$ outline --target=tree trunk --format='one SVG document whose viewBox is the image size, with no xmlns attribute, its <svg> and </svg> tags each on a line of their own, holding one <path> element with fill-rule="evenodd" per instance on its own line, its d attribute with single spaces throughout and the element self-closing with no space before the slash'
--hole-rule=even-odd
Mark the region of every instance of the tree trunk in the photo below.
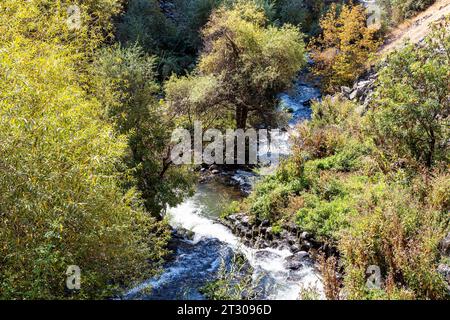
<svg viewBox="0 0 450 320">
<path fill-rule="evenodd" d="M 428 154 L 427 157 L 427 167 L 430 168 L 432 167 L 433 163 L 434 155 L 435 151 L 436 139 L 434 133 L 434 132 L 431 128 L 430 132 L 430 136 L 431 136 L 429 144 L 430 149 Z"/>
<path fill-rule="evenodd" d="M 248 116 L 248 108 L 245 106 L 238 106 L 236 109 L 236 123 L 237 129 L 246 129 L 247 120 Z"/>
</svg>

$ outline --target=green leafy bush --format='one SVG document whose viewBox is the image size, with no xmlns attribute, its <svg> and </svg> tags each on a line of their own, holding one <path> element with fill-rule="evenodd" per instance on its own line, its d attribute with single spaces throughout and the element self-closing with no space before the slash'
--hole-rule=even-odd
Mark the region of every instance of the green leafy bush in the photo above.
<svg viewBox="0 0 450 320">
<path fill-rule="evenodd" d="M 102 103 L 106 116 L 114 126 L 118 134 L 126 134 L 128 138 L 129 153 L 124 156 L 125 163 L 133 174 L 132 178 L 124 182 L 124 188 L 137 187 L 140 191 L 145 202 L 146 209 L 156 217 L 160 217 L 167 206 L 176 206 L 190 192 L 194 177 L 185 166 L 173 166 L 170 160 L 171 133 L 175 128 L 175 124 L 164 110 L 163 106 L 158 99 L 159 87 L 156 81 L 155 58 L 146 55 L 140 47 L 136 46 L 126 48 L 117 45 L 100 50 L 92 66 L 92 74 L 94 79 L 95 95 Z"/>
<path fill-rule="evenodd" d="M 376 265 L 380 267 L 384 278 L 383 290 L 377 293 L 384 298 L 391 298 L 405 297 L 421 299 L 441 299 L 446 297 L 447 291 L 444 279 L 436 270 L 439 259 L 438 244 L 444 234 L 444 226 L 448 224 L 448 213 L 428 208 L 420 203 L 412 195 L 411 191 L 399 188 L 394 185 L 384 185 L 366 189 L 358 204 L 358 209 L 362 214 L 353 216 L 350 222 L 351 228 L 344 229 L 340 244 L 340 249 L 343 254 L 345 263 L 345 288 L 348 298 L 381 298 L 373 295 L 365 284 L 365 273 L 369 265 Z"/>
<path fill-rule="evenodd" d="M 449 80 L 450 68 L 450 36 L 447 31 L 450 24 L 449 18 L 434 27 L 432 33 L 427 37 L 425 46 L 419 48 L 413 45 L 408 46 L 402 50 L 393 54 L 388 58 L 386 66 L 380 70 L 379 81 L 370 118 L 369 128 L 374 140 L 389 161 L 394 162 L 400 159 L 405 159 L 412 165 L 416 164 L 430 168 L 439 162 L 448 163 L 450 154 L 448 140 L 450 133 L 448 123 L 448 119 L 450 112 L 450 84 Z"/>
<path fill-rule="evenodd" d="M 305 207 L 301 209 L 297 212 L 297 222 L 301 229 L 311 232 L 314 232 L 315 235 L 323 239 L 334 240 L 338 238 L 338 232 L 348 225 L 346 222 L 349 215 L 354 214 L 354 210 L 348 200 L 344 198 L 339 198 L 330 201 L 322 200 L 317 196 L 313 194 L 308 194 L 304 196 L 305 202 Z"/>
</svg>

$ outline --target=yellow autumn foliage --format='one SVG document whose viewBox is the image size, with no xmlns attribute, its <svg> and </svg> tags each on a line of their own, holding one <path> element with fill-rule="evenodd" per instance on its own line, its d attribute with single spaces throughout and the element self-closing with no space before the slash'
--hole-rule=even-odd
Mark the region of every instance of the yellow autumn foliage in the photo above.
<svg viewBox="0 0 450 320">
<path fill-rule="evenodd" d="M 31 1 L 2 0 L 0 4 L 0 281 L 0 299 L 43 299 L 100 298 L 114 294 L 119 285 L 131 284 L 140 277 L 151 274 L 148 259 L 157 263 L 164 253 L 166 234 L 163 228 L 143 210 L 138 192 L 131 190 L 125 194 L 120 185 L 121 173 L 117 170 L 127 149 L 126 137 L 115 135 L 113 129 L 102 117 L 101 104 L 88 94 L 89 82 L 85 73 L 90 55 L 105 38 L 110 30 L 111 8 L 119 8 L 119 2 L 114 0 L 80 2 L 81 14 L 81 26 L 77 29 L 69 29 L 67 9 L 74 1 Z M 81 290 L 69 292 L 65 287 L 67 267 L 75 264 L 81 268 Z"/>
<path fill-rule="evenodd" d="M 368 65 L 369 58 L 376 51 L 380 44 L 376 37 L 377 29 L 366 26 L 366 9 L 360 5 L 344 5 L 339 9 L 334 3 L 329 10 L 320 21 L 320 25 L 323 31 L 321 35 L 311 41 L 310 48 L 312 57 L 315 62 L 314 73 L 322 78 L 325 91 L 332 92 L 339 90 L 340 86 L 351 85 L 355 79 L 362 74 Z"/>
</svg>

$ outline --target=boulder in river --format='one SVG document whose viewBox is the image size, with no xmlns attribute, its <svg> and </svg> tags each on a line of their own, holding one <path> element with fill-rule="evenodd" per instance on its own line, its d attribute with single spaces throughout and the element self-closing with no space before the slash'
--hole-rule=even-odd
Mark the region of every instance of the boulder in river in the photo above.
<svg viewBox="0 0 450 320">
<path fill-rule="evenodd" d="M 305 231 L 301 233 L 300 238 L 303 240 L 310 240 L 312 236 L 311 235 L 311 234 Z"/>
<path fill-rule="evenodd" d="M 291 270 L 298 270 L 311 262 L 309 253 L 304 251 L 300 251 L 289 257 L 286 260 L 285 267 Z"/>
</svg>

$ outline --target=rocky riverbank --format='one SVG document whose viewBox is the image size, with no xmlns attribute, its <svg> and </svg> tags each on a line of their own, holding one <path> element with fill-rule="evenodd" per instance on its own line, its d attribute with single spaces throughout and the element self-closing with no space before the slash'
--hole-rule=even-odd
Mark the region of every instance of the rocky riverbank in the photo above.
<svg viewBox="0 0 450 320">
<path fill-rule="evenodd" d="M 289 250 L 293 255 L 289 258 L 287 267 L 292 270 L 300 269 L 306 261 L 313 262 L 318 254 L 325 254 L 325 256 L 338 256 L 338 251 L 332 246 L 318 240 L 311 234 L 305 231 L 300 230 L 296 224 L 287 225 L 279 232 L 275 228 L 271 227 L 269 221 L 254 221 L 248 216 L 244 214 L 236 214 L 228 216 L 221 221 L 232 230 L 234 234 L 240 237 L 242 242 L 246 245 L 258 249 L 264 249 L 271 248 L 279 250 Z"/>
</svg>

